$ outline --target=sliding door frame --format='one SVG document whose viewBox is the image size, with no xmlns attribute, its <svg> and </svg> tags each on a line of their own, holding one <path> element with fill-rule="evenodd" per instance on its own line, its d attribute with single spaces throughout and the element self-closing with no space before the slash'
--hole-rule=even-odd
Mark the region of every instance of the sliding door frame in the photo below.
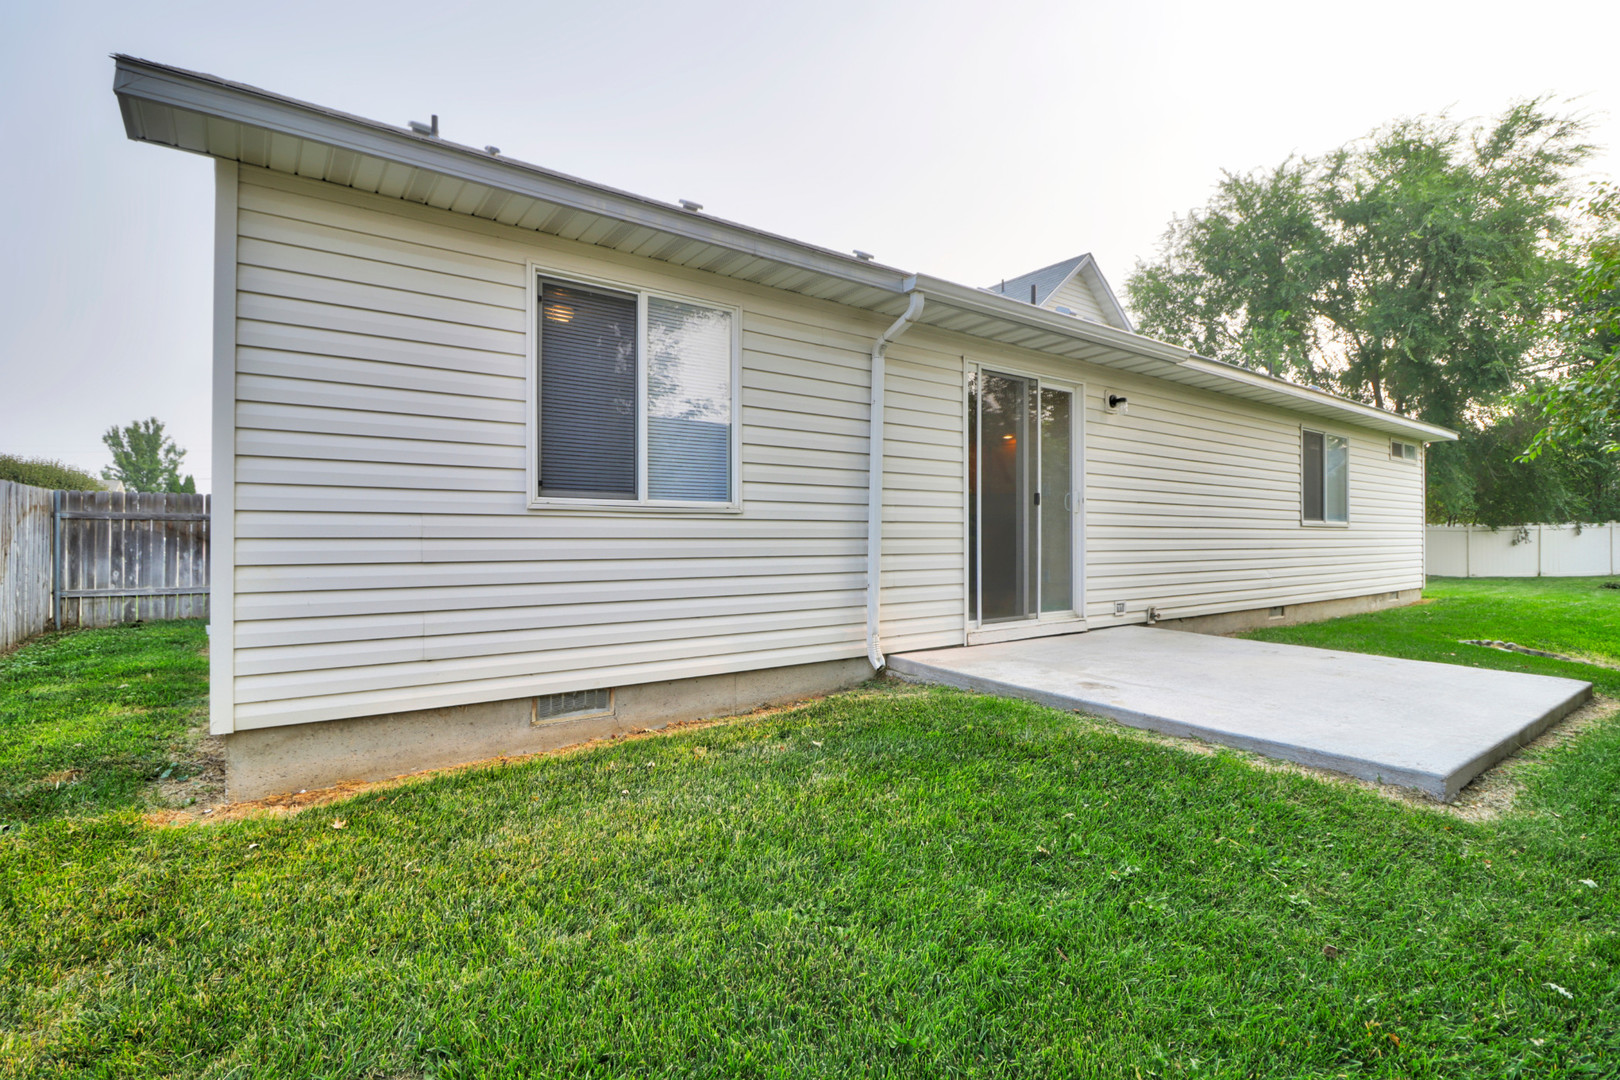
<svg viewBox="0 0 1620 1080">
<path fill-rule="evenodd" d="M 963 605 L 964 626 L 970 639 L 975 633 L 1036 628 L 1030 637 L 1043 631 L 1062 632 L 1084 628 L 1086 562 L 1085 557 L 1085 384 L 1078 380 L 1047 378 L 1016 365 L 977 362 L 964 357 L 963 384 L 964 395 L 963 458 L 964 506 L 963 529 L 964 600 Z M 1071 575 L 1071 609 L 1051 612 L 1041 611 L 1039 575 L 1044 564 L 1043 538 L 1038 522 L 1035 527 L 1036 566 L 1031 571 L 1035 578 L 1035 613 L 1029 617 L 994 621 L 988 624 L 983 621 L 982 576 L 983 547 L 982 480 L 983 457 L 971 443 L 982 438 L 982 383 L 985 372 L 1030 381 L 1039 417 L 1041 391 L 1047 389 L 1070 393 L 1070 490 L 1062 508 L 1070 515 Z M 1038 433 L 1032 461 L 1033 491 L 1041 490 L 1043 455 Z M 970 419 L 966 410 L 976 411 Z M 979 476 L 970 475 L 977 468 Z"/>
</svg>

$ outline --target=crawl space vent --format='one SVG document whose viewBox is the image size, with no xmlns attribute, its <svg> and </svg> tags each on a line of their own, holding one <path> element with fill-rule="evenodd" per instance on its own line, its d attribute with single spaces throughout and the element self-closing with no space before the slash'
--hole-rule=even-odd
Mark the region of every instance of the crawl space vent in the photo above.
<svg viewBox="0 0 1620 1080">
<path fill-rule="evenodd" d="M 612 707 L 612 693 L 609 688 L 537 696 L 535 710 L 535 722 L 609 713 Z"/>
</svg>

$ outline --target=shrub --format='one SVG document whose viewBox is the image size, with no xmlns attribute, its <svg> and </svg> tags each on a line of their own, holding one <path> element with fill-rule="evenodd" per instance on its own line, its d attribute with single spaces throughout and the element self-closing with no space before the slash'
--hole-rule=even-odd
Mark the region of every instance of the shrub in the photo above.
<svg viewBox="0 0 1620 1080">
<path fill-rule="evenodd" d="M 50 489 L 104 491 L 104 484 L 89 474 L 73 468 L 61 462 L 42 458 L 26 458 L 14 455 L 0 454 L 0 479 L 26 485 Z"/>
</svg>

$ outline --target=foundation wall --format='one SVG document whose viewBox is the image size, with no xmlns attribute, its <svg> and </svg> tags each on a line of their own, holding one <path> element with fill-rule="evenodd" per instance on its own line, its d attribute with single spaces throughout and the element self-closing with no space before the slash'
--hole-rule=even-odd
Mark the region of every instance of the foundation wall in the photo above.
<svg viewBox="0 0 1620 1080">
<path fill-rule="evenodd" d="M 1167 619 L 1156 624 L 1162 628 L 1214 635 L 1224 635 L 1273 626 L 1286 626 L 1382 610 L 1411 604 L 1420 600 L 1422 590 L 1415 588 L 1354 597 L 1282 606 L 1282 615 L 1273 614 L 1272 608 L 1260 608 L 1181 619 Z"/>
<path fill-rule="evenodd" d="M 225 737 L 228 798 L 239 801 L 360 780 L 379 780 L 407 773 L 498 757 L 531 754 L 689 720 L 731 715 L 851 687 L 871 677 L 873 669 L 863 658 L 651 683 L 615 688 L 610 713 L 534 723 L 535 701 L 533 697 L 239 732 Z"/>
</svg>

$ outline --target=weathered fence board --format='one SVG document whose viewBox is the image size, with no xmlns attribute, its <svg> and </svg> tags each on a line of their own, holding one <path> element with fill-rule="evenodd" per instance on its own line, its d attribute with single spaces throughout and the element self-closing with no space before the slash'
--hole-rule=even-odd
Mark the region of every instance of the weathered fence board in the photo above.
<svg viewBox="0 0 1620 1080">
<path fill-rule="evenodd" d="M 1620 573 L 1620 523 L 1588 525 L 1538 525 L 1492 529 L 1475 526 L 1429 526 L 1427 536 L 1427 573 L 1435 576 L 1480 577 L 1599 576 Z"/>
<path fill-rule="evenodd" d="M 101 492 L 61 492 L 58 497 L 58 525 L 63 556 L 57 583 L 58 626 L 108 626 L 138 620 L 202 617 L 208 616 L 208 520 L 210 497 L 203 495 Z"/>
<path fill-rule="evenodd" d="M 199 495 L 53 491 L 0 481 L 0 651 L 52 627 L 103 626 L 139 620 L 208 617 L 210 497 Z"/>
<path fill-rule="evenodd" d="M 46 629 L 51 618 L 52 554 L 52 491 L 0 480 L 0 652 Z"/>
</svg>

